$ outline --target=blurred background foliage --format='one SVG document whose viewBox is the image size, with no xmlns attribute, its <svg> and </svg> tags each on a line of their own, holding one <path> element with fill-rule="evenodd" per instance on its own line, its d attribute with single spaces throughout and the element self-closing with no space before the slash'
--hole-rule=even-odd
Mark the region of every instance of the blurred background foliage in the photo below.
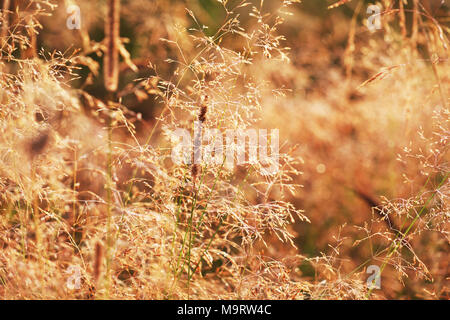
<svg viewBox="0 0 450 320">
<path fill-rule="evenodd" d="M 366 246 L 353 246 L 354 241 L 366 237 L 365 232 L 354 226 L 362 226 L 376 216 L 372 207 L 381 205 L 385 199 L 409 198 L 422 188 L 426 179 L 421 162 L 398 162 L 398 154 L 413 141 L 415 150 L 426 144 L 416 136 L 419 131 L 434 132 L 429 120 L 433 115 L 433 107 L 443 102 L 436 89 L 436 74 L 430 61 L 436 56 L 448 60 L 448 51 L 434 44 L 436 37 L 430 40 L 431 33 L 412 42 L 412 12 L 406 12 L 405 34 L 401 36 L 402 28 L 395 13 L 383 17 L 383 29 L 372 33 L 365 27 L 367 6 L 374 1 L 350 1 L 330 11 L 327 7 L 337 1 L 323 0 L 304 0 L 292 6 L 278 32 L 286 36 L 283 45 L 291 48 L 288 65 L 260 62 L 249 68 L 249 74 L 286 89 L 286 97 L 279 99 L 269 95 L 265 97 L 261 123 L 268 128 L 280 128 L 280 139 L 299 145 L 296 155 L 304 161 L 298 168 L 304 174 L 295 181 L 303 186 L 297 195 L 287 197 L 310 218 L 311 223 L 298 222 L 293 228 L 299 253 L 309 257 L 319 256 L 323 253 L 336 257 L 339 272 L 347 274 L 391 243 L 378 238 Z M 170 60 L 180 60 L 180 49 L 160 39 L 177 40 L 192 58 L 198 50 L 188 36 L 200 28 L 208 36 L 215 35 L 226 19 L 226 13 L 217 0 L 123 0 L 120 33 L 130 57 L 131 63 L 121 59 L 119 90 L 122 103 L 135 112 L 142 114 L 143 122 L 138 124 L 138 131 L 150 131 L 162 106 L 157 92 L 136 91 L 132 85 L 141 79 L 156 76 L 173 80 L 177 67 Z M 102 57 L 96 47 L 104 38 L 105 1 L 64 1 L 59 4 L 75 3 L 81 7 L 82 30 L 69 30 L 64 26 L 67 16 L 64 5 L 58 6 L 54 15 L 41 19 L 43 27 L 37 39 L 39 46 L 50 52 L 57 50 L 69 55 L 74 51 L 84 54 L 86 59 L 80 62 L 73 85 L 102 100 L 107 95 L 103 86 Z M 418 256 L 431 265 L 430 270 L 440 282 L 434 287 L 443 296 L 448 295 L 449 243 L 435 234 L 425 233 L 416 246 Z M 404 279 L 406 287 L 399 285 L 394 271 L 386 274 L 385 296 L 392 298 L 404 297 L 419 298 L 425 295 L 422 289 L 435 286 L 429 281 Z M 423 1 L 443 27 L 449 27 L 449 1 Z M 406 66 L 392 76 L 359 90 L 359 86 L 385 67 Z M 229 35 L 222 39 L 222 46 L 239 51 L 246 47 L 243 38 L 237 35 Z M 306 279 L 315 279 L 318 270 L 306 261 L 298 266 Z M 253 24 L 248 15 L 252 6 L 242 7 L 240 20 L 243 27 L 251 33 Z M 293 251 L 273 244 L 265 254 L 277 258 Z M 443 62 L 442 69 L 437 72 L 447 95 L 449 79 L 448 65 Z M 269 13 L 279 9 L 280 1 L 265 0 L 262 10 Z M 386 222 L 378 221 L 369 227 L 373 231 L 386 230 Z M 439 184 L 439 176 L 433 176 L 431 186 Z M 407 1 L 404 8 L 411 10 L 414 2 Z M 182 81 L 187 86 L 190 79 L 188 75 Z M 380 7 L 392 1 L 379 1 Z M 393 1 L 393 9 L 398 8 L 398 1 Z M 252 0 L 257 7 L 262 1 Z M 192 11 L 196 22 L 185 8 Z"/>
<path fill-rule="evenodd" d="M 420 128 L 428 125 L 421 120 L 431 116 L 433 109 L 423 110 L 424 105 L 431 107 L 434 102 L 425 101 L 426 87 L 431 88 L 434 80 L 430 64 L 421 62 L 432 58 L 425 40 L 417 41 L 413 51 L 405 45 L 406 40 L 400 37 L 401 27 L 395 14 L 386 16 L 382 30 L 371 33 L 365 25 L 368 15 L 365 8 L 374 1 L 349 1 L 329 11 L 328 6 L 338 1 L 322 0 L 304 0 L 292 7 L 279 31 L 286 38 L 284 45 L 291 48 L 289 66 L 265 65 L 258 64 L 256 75 L 289 90 L 287 100 L 267 100 L 265 113 L 268 127 L 281 126 L 281 137 L 300 146 L 298 153 L 304 160 L 303 175 L 299 181 L 304 186 L 297 196 L 290 199 L 297 207 L 304 209 L 311 222 L 296 224 L 298 252 L 310 257 L 333 253 L 331 246 L 345 247 L 344 256 L 351 261 L 341 270 L 344 274 L 363 263 L 378 250 L 385 248 L 390 244 L 380 240 L 368 246 L 352 246 L 352 242 L 365 234 L 352 226 L 361 225 L 375 216 L 371 207 L 381 205 L 381 196 L 392 199 L 410 196 L 423 185 L 424 179 L 417 177 L 418 166 L 407 167 L 397 161 L 397 153 L 414 138 Z M 196 52 L 188 36 L 181 40 L 179 31 L 188 35 L 201 28 L 206 35 L 213 36 L 225 22 L 226 14 L 218 0 L 147 0 L 124 0 L 121 21 L 121 36 L 127 39 L 125 46 L 139 72 L 134 72 L 124 62 L 121 67 L 119 90 L 124 90 L 123 103 L 133 110 L 142 114 L 147 123 L 140 130 L 149 130 L 161 105 L 157 95 L 146 94 L 138 96 L 126 93 L 126 85 L 138 79 L 155 75 L 148 65 L 152 63 L 162 78 L 172 78 L 177 66 L 166 61 L 180 59 L 178 50 L 160 39 L 179 40 L 186 52 Z M 47 50 L 67 50 L 68 47 L 89 49 L 89 41 L 103 41 L 103 29 L 104 1 L 78 1 L 82 14 L 82 32 L 65 30 L 60 34 L 66 16 L 62 11 L 43 21 L 44 28 L 38 39 Z M 406 59 L 420 61 L 384 84 L 365 90 L 355 90 L 359 85 L 383 68 L 403 63 Z M 101 70 L 96 77 L 90 77 L 92 70 L 82 65 L 75 85 L 101 99 L 105 95 Z M 449 27 L 448 1 L 423 1 L 431 9 L 436 20 Z M 417 289 L 407 286 L 403 289 L 393 283 L 389 297 L 417 297 Z M 238 50 L 245 46 L 241 37 L 229 34 L 220 45 Z M 248 13 L 252 6 L 242 8 L 240 20 L 243 27 L 251 32 L 252 26 Z M 314 278 L 317 272 L 308 261 L 299 266 L 305 277 Z M 265 0 L 262 11 L 271 13 L 279 7 L 279 1 Z M 412 35 L 412 12 L 406 12 L 406 38 Z M 442 243 L 433 249 L 448 257 L 448 244 Z M 93 51 L 89 56 L 101 68 L 103 58 Z M 412 185 L 403 183 L 405 173 L 418 180 Z M 270 252 L 274 256 L 285 255 L 284 249 Z M 432 235 L 421 240 L 428 243 L 437 240 Z M 411 11 L 414 2 L 408 0 L 404 7 Z M 386 224 L 381 222 L 373 228 L 384 229 Z M 196 23 L 185 8 L 191 10 L 197 21 Z M 429 248 L 425 245 L 420 253 L 425 255 Z M 258 6 L 261 1 L 253 0 L 252 4 Z M 390 1 L 379 1 L 381 7 Z M 354 36 L 353 43 L 349 43 L 350 34 Z M 398 2 L 393 2 L 393 9 L 398 8 Z M 350 64 L 351 78 L 347 73 Z M 430 260 L 434 253 L 428 252 Z"/>
</svg>

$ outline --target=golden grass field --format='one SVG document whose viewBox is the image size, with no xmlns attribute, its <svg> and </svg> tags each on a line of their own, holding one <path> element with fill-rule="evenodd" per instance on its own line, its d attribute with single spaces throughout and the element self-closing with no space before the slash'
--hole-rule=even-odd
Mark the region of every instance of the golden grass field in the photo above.
<svg viewBox="0 0 450 320">
<path fill-rule="evenodd" d="M 1 0 L 0 12 L 0 299 L 448 299 L 450 294 L 450 213 L 449 150 L 450 128 L 449 0 L 435 0 L 159 0 Z M 220 138 L 229 130 L 279 130 L 278 171 L 263 175 L 264 163 L 252 161 L 250 148 L 244 149 L 244 162 L 235 163 L 214 148 L 215 161 L 205 158 L 195 163 L 195 147 L 183 151 L 186 162 L 173 161 L 178 129 L 193 135 L 198 124 Z M 226 146 L 240 149 L 233 137 Z"/>
</svg>

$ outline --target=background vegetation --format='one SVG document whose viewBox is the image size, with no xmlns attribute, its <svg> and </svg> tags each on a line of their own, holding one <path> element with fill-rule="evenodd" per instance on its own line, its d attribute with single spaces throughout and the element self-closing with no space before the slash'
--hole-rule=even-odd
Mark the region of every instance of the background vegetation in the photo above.
<svg viewBox="0 0 450 320">
<path fill-rule="evenodd" d="M 381 8 L 381 29 L 372 32 L 366 27 L 368 1 L 288 0 L 245 1 L 235 0 L 126 0 L 118 1 L 2 0 L 1 5 L 0 124 L 0 297 L 4 299 L 219 299 L 445 299 L 449 298 L 449 124 L 449 2 L 435 0 L 383 0 L 375 3 Z M 228 168 L 223 164 L 177 165 L 170 158 L 176 127 L 192 130 L 195 119 L 215 129 L 280 128 L 281 170 L 274 176 L 262 176 L 254 163 Z M 381 289 L 371 289 L 367 282 L 369 265 L 381 267 Z M 80 6 L 81 28 L 70 30 L 65 23 L 74 15 L 66 9 L 73 4 Z"/>
</svg>

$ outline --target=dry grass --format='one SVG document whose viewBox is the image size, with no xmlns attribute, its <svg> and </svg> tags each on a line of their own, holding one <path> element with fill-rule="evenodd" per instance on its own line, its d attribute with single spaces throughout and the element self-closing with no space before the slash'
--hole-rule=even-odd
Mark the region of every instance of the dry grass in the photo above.
<svg viewBox="0 0 450 320">
<path fill-rule="evenodd" d="M 96 13 L 90 1 L 76 1 L 82 12 L 81 30 L 60 29 L 67 17 L 65 8 L 74 1 L 30 0 L 2 2 L 0 66 L 0 297 L 6 299 L 322 299 L 448 298 L 449 290 L 449 110 L 448 17 L 431 1 L 382 1 L 383 29 L 371 34 L 364 25 L 365 5 L 360 1 L 329 1 L 320 7 L 326 16 L 319 18 L 307 1 L 210 1 L 209 11 L 193 1 L 189 10 L 183 1 L 157 1 L 150 7 L 140 0 L 105 1 Z M 275 175 L 261 175 L 261 165 L 250 161 L 231 167 L 222 159 L 194 164 L 176 164 L 171 158 L 176 129 L 184 128 L 192 133 L 196 123 L 222 134 L 228 129 L 280 128 L 280 169 Z M 381 291 L 368 288 L 366 267 L 377 264 L 382 272 Z"/>
</svg>

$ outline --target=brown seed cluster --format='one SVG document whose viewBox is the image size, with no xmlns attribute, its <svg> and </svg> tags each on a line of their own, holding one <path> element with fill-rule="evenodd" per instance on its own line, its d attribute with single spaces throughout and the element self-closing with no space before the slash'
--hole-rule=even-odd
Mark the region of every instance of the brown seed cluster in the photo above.
<svg viewBox="0 0 450 320">
<path fill-rule="evenodd" d="M 207 104 L 206 104 L 208 100 L 208 96 L 205 96 L 200 106 L 200 112 L 198 118 L 199 121 L 203 123 L 206 121 L 206 114 L 208 110 Z"/>
<path fill-rule="evenodd" d="M 98 241 L 95 247 L 95 254 L 94 273 L 94 279 L 95 283 L 97 283 L 100 277 L 102 269 L 103 253 L 103 247 L 101 243 L 99 242 Z"/>
<path fill-rule="evenodd" d="M 104 74 L 105 88 L 110 92 L 116 92 L 118 85 L 119 62 L 120 28 L 120 0 L 108 0 L 107 13 L 105 24 L 106 48 L 104 55 Z"/>
</svg>

